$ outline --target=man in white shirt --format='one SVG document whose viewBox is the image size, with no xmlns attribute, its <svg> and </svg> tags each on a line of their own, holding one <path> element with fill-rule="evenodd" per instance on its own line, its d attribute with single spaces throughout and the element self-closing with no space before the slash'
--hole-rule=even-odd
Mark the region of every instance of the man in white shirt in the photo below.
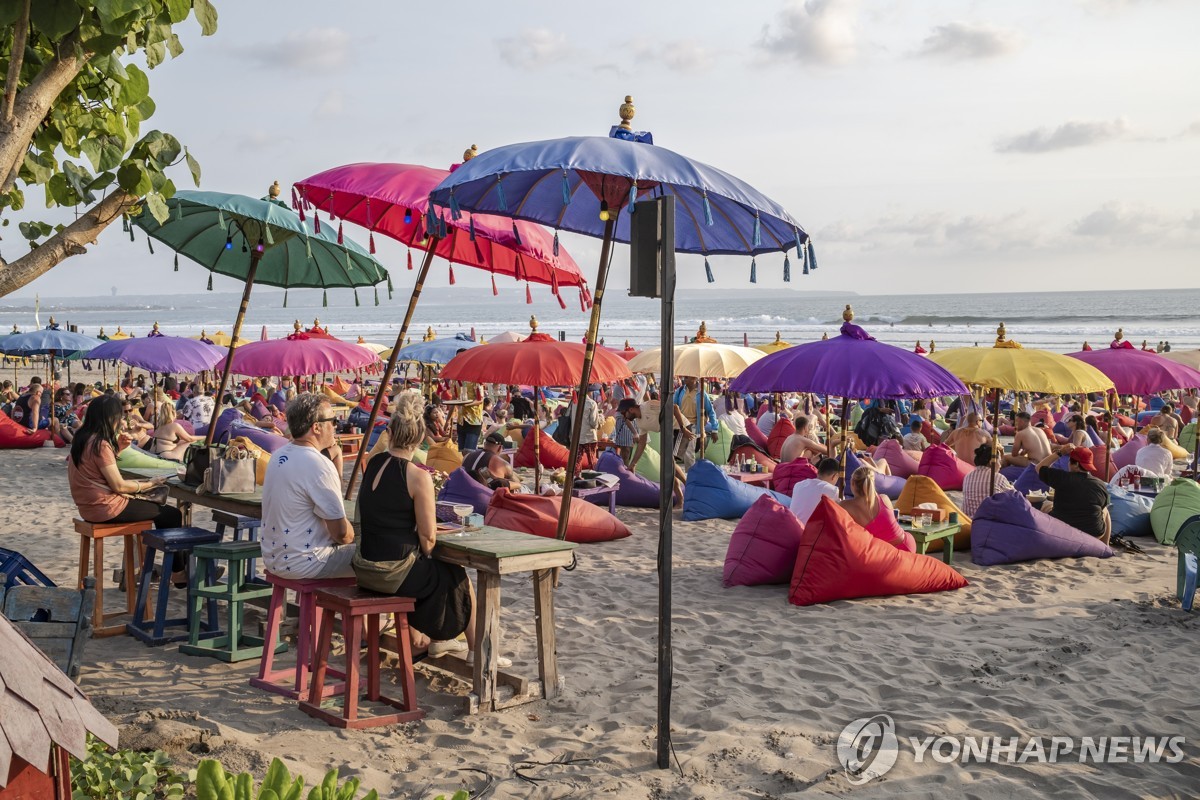
<svg viewBox="0 0 1200 800">
<path fill-rule="evenodd" d="M 189 420 L 193 426 L 208 425 L 211 421 L 212 415 L 215 405 L 215 400 L 210 390 L 198 390 L 196 394 L 186 401 L 183 407 L 183 416 Z"/>
<path fill-rule="evenodd" d="M 840 464 L 835 458 L 824 458 L 817 465 L 818 474 L 817 478 L 810 478 L 797 483 L 793 489 L 790 507 L 791 512 L 803 523 L 807 523 L 811 515 L 819 503 L 822 496 L 827 496 L 836 502 L 838 499 L 837 480 L 840 474 Z"/>
<path fill-rule="evenodd" d="M 1151 428 L 1147 434 L 1147 444 L 1137 451 L 1135 461 L 1136 466 L 1159 477 L 1170 477 L 1173 469 L 1173 457 L 1171 452 L 1163 446 L 1164 436 L 1163 432 L 1157 428 Z"/>
<path fill-rule="evenodd" d="M 354 554 L 354 531 L 346 515 L 341 495 L 342 480 L 333 464 L 322 452 L 334 443 L 336 418 L 327 399 L 311 392 L 296 396 L 288 405 L 287 418 L 293 441 L 272 454 L 263 485 L 261 542 L 264 565 L 270 571 L 284 578 L 305 579 L 352 577 L 351 560 Z"/>
</svg>

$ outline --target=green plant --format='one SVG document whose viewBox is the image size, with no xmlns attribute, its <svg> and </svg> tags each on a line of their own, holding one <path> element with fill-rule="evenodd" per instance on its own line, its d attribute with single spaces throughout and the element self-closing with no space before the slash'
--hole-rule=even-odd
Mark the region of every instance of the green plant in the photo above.
<svg viewBox="0 0 1200 800">
<path fill-rule="evenodd" d="M 106 744 L 89 735 L 87 760 L 82 761 L 72 758 L 70 764 L 72 795 L 75 800 L 160 800 L 184 797 L 183 776 L 172 771 L 169 759 L 162 751 L 142 752 L 127 750 L 109 751 Z"/>
<path fill-rule="evenodd" d="M 235 776 L 224 772 L 219 762 L 212 760 L 203 760 L 197 768 L 195 780 L 197 800 L 300 800 L 304 783 L 301 777 L 292 775 L 278 758 L 273 760 L 260 786 L 255 792 L 252 775 L 244 772 Z M 312 788 L 307 795 L 308 800 L 355 800 L 359 787 L 359 780 L 353 777 L 339 788 L 337 770 L 330 770 L 320 785 Z M 378 800 L 377 792 L 371 789 L 362 800 Z"/>
</svg>

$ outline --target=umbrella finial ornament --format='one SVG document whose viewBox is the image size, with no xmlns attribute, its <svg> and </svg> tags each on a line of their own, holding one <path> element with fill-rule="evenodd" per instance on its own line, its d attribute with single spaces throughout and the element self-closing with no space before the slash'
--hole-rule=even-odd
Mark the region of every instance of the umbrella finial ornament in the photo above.
<svg viewBox="0 0 1200 800">
<path fill-rule="evenodd" d="M 427 330 L 423 337 L 423 341 L 431 341 L 435 339 L 436 335 L 431 326 L 427 326 Z"/>
<path fill-rule="evenodd" d="M 103 326 L 101 326 L 99 330 L 99 336 L 103 337 L 105 335 L 105 331 Z M 17 329 L 15 323 L 14 325 L 14 333 Z"/>
<path fill-rule="evenodd" d="M 1002 321 L 997 328 L 997 343 L 1001 343 L 1005 341 L 1006 335 L 1006 329 L 1005 325 Z"/>
<path fill-rule="evenodd" d="M 776 331 L 775 343 L 780 343 L 782 342 L 781 335 L 781 331 Z"/>
<path fill-rule="evenodd" d="M 929 343 L 929 352 L 931 353 L 935 352 L 936 346 L 935 342 L 931 339 Z"/>
<path fill-rule="evenodd" d="M 279 181 L 275 180 L 268 191 L 268 196 L 273 200 L 277 199 L 281 193 L 281 187 Z"/>
<path fill-rule="evenodd" d="M 1114 339 L 1119 342 L 1124 338 L 1123 328 L 1119 328 L 1114 335 Z"/>
<path fill-rule="evenodd" d="M 822 336 L 822 341 L 827 341 L 829 337 L 827 332 L 824 332 Z"/>
<path fill-rule="evenodd" d="M 842 317 L 845 322 L 849 322 L 853 320 L 854 315 L 851 304 L 847 304 L 842 314 Z"/>
<path fill-rule="evenodd" d="M 631 130 L 631 121 L 634 117 L 636 112 L 632 96 L 625 96 L 625 102 L 619 108 L 619 115 L 621 119 L 619 127 L 625 130 Z"/>
<path fill-rule="evenodd" d="M 536 334 L 538 327 L 538 321 L 535 315 L 531 315 L 529 322 L 530 327 L 532 332 Z"/>
<path fill-rule="evenodd" d="M 464 163 L 472 159 L 478 155 L 478 148 L 476 144 L 473 144 L 464 151 L 462 158 Z"/>
<path fill-rule="evenodd" d="M 707 326 L 706 321 L 702 321 L 700 325 L 697 333 L 692 342 L 701 343 L 714 343 L 717 341 L 707 335 Z"/>
</svg>

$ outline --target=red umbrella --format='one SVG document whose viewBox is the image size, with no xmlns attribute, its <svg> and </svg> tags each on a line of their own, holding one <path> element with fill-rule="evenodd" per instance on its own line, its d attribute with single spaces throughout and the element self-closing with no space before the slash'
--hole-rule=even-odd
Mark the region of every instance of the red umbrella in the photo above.
<svg viewBox="0 0 1200 800">
<path fill-rule="evenodd" d="M 293 202 L 302 214 L 307 206 L 316 217 L 319 212 L 366 227 L 370 231 L 369 248 L 374 253 L 374 231 L 426 252 L 392 353 L 383 372 L 380 391 L 370 415 L 367 431 L 372 431 L 402 347 L 434 255 L 450 260 L 449 281 L 455 283 L 453 263 L 489 270 L 493 276 L 493 294 L 497 294 L 495 274 L 526 281 L 526 302 L 533 302 L 528 283 L 548 284 L 564 309 L 566 305 L 560 293 L 560 286 L 578 286 L 581 309 L 590 307 L 591 297 L 581 270 L 564 248 L 539 224 L 488 215 L 461 214 L 453 220 L 447 212 L 436 214 L 429 209 L 429 193 L 452 171 L 395 163 L 360 163 L 333 168 L 300 181 L 293 186 Z M 367 449 L 361 447 L 345 496 L 351 498 Z M 474 146 L 464 153 L 464 162 L 476 155 Z M 412 269 L 411 251 L 407 265 Z"/>
<path fill-rule="evenodd" d="M 532 333 L 522 342 L 492 344 L 467 350 L 458 354 L 441 369 L 442 379 L 497 384 L 521 384 L 533 386 L 536 400 L 538 388 L 546 386 L 572 386 L 582 373 L 586 345 L 560 341 L 549 335 L 538 333 L 536 316 L 530 318 Z M 631 378 L 632 374 L 624 360 L 605 348 L 596 350 L 592 368 L 592 377 L 596 382 L 611 383 Z M 535 487 L 540 474 L 540 427 L 535 416 Z"/>
<path fill-rule="evenodd" d="M 319 319 L 315 318 L 311 327 L 304 330 L 305 334 L 312 338 L 326 339 L 340 341 L 335 337 L 328 333 L 327 329 L 321 327 Z"/>
</svg>

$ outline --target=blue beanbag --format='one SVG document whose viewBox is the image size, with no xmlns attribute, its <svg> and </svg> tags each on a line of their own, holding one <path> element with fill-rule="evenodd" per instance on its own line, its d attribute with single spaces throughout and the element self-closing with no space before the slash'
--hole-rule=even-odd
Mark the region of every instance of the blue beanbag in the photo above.
<svg viewBox="0 0 1200 800">
<path fill-rule="evenodd" d="M 883 475 L 877 473 L 875 477 L 875 486 L 877 492 L 895 500 L 899 497 L 906 483 L 906 479 L 893 475 Z M 848 451 L 846 456 L 845 487 L 845 497 L 854 497 L 850 488 L 851 482 L 850 477 L 862 464 L 853 451 Z"/>
<path fill-rule="evenodd" d="M 1006 491 L 986 498 L 980 505 L 972 521 L 971 556 L 973 562 L 981 567 L 1047 558 L 1077 557 L 1088 556 L 1106 558 L 1112 555 L 1112 550 L 1098 539 L 1063 522 L 1034 509 L 1023 495 L 1015 491 Z"/>
<path fill-rule="evenodd" d="M 1109 509 L 1112 521 L 1112 533 L 1127 536 L 1151 536 L 1153 532 L 1150 515 L 1153 502 L 1149 497 L 1136 494 L 1122 487 L 1110 486 L 1109 491 L 1111 501 Z"/>
<path fill-rule="evenodd" d="M 486 514 L 489 503 L 493 495 L 493 490 L 471 477 L 463 468 L 459 467 L 449 474 L 438 496 L 437 501 L 470 504 L 478 514 Z"/>
<path fill-rule="evenodd" d="M 628 469 L 621 458 L 611 450 L 600 454 L 596 467 L 597 471 L 617 476 L 620 481 L 616 494 L 616 504 L 625 507 L 660 508 L 660 484 Z"/>
<path fill-rule="evenodd" d="M 704 460 L 698 460 L 689 471 L 684 492 L 683 521 L 695 521 L 718 518 L 725 519 L 737 519 L 742 517 L 762 494 L 771 494 L 783 505 L 790 506 L 790 499 L 767 489 L 743 483 L 728 476 L 716 465 Z"/>
</svg>

